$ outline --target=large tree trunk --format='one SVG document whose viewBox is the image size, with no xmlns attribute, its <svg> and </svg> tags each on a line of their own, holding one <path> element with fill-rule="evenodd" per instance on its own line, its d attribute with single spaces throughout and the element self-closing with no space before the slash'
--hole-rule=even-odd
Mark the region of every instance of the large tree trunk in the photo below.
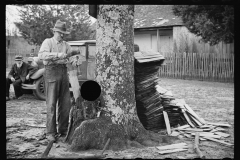
<svg viewBox="0 0 240 160">
<path fill-rule="evenodd" d="M 134 14 L 134 5 L 99 5 L 99 12 L 97 20 L 96 51 L 96 80 L 101 87 L 102 91 L 100 98 L 101 106 L 105 111 L 102 111 L 100 117 L 92 119 L 85 120 L 83 114 L 81 114 L 84 104 L 91 103 L 92 108 L 98 103 L 88 102 L 83 103 L 79 97 L 79 106 L 77 107 L 79 111 L 75 113 L 75 120 L 74 127 L 70 137 L 71 149 L 76 151 L 79 150 L 83 150 L 93 148 L 98 149 L 102 149 L 109 137 L 110 139 L 109 148 L 114 150 L 123 149 L 133 146 L 137 147 L 158 145 L 161 142 L 170 142 L 169 137 L 162 137 L 144 129 L 138 118 L 136 111 L 134 79 L 134 32 L 133 28 Z M 76 119 L 79 119 L 77 123 Z"/>
</svg>

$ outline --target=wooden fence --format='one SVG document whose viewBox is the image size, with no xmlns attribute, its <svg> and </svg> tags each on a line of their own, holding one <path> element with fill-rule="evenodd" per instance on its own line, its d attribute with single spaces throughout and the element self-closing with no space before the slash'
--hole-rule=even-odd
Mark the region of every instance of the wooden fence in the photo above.
<svg viewBox="0 0 240 160">
<path fill-rule="evenodd" d="M 164 65 L 160 68 L 159 72 L 159 76 L 162 77 L 174 78 L 187 79 L 191 79 L 208 81 L 227 82 L 234 82 L 234 54 L 230 54 L 202 53 L 168 53 L 166 57 L 165 55 L 165 60 Z"/>
<path fill-rule="evenodd" d="M 160 77 L 175 78 L 186 79 L 191 79 L 208 81 L 225 82 L 234 82 L 234 54 L 227 54 L 205 53 L 169 53 L 165 54 L 165 59 L 164 66 L 160 67 L 159 74 Z M 27 56 L 29 58 L 30 52 L 26 50 L 7 49 L 6 58 L 6 67 L 8 68 L 12 66 L 14 62 L 15 55 L 20 54 L 24 57 L 24 61 L 27 61 Z M 39 52 L 36 49 L 34 53 L 35 55 Z"/>
<path fill-rule="evenodd" d="M 30 55 L 30 51 L 29 50 L 19 49 L 7 49 L 6 52 L 6 68 L 8 68 L 12 66 L 15 62 L 15 55 L 19 55 L 19 54 L 23 56 L 25 62 L 27 62 L 27 57 L 31 56 Z M 34 54 L 37 55 L 38 51 L 37 49 L 36 51 L 35 49 Z"/>
</svg>

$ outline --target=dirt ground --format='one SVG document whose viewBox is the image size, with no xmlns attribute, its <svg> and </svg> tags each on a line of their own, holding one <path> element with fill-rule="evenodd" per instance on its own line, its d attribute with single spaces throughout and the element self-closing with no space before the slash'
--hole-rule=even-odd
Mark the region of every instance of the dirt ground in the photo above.
<svg viewBox="0 0 240 160">
<path fill-rule="evenodd" d="M 39 158 L 44 151 L 47 145 L 47 140 L 42 138 L 45 129 L 46 111 L 45 101 L 36 100 L 33 95 L 24 95 L 19 99 L 6 102 L 6 136 L 7 158 Z M 173 79 L 168 79 L 162 78 L 160 83 L 163 88 L 172 91 L 173 95 L 177 98 L 185 99 L 186 103 L 201 117 L 208 122 L 220 123 L 221 122 L 230 124 L 231 128 L 225 128 L 226 130 L 231 136 L 225 139 L 228 142 L 234 144 L 234 83 L 226 83 L 208 82 Z M 194 139 L 184 138 L 180 140 L 188 144 L 189 149 L 187 151 L 174 153 L 170 154 L 160 155 L 155 147 L 148 147 L 141 149 L 134 148 L 126 150 L 115 152 L 107 150 L 103 153 L 107 155 L 106 158 L 139 158 L 154 159 L 167 158 L 180 159 L 184 157 L 188 159 L 197 158 L 197 154 L 194 152 L 193 147 Z M 225 146 L 219 143 L 210 141 L 200 141 L 199 147 L 207 159 L 213 159 L 234 158 L 234 148 Z M 78 158 L 84 155 L 91 155 L 96 153 L 100 153 L 100 150 L 91 150 L 74 153 L 68 151 L 66 144 L 59 142 L 54 144 L 49 154 L 49 157 L 54 158 Z M 10 96 L 13 96 L 13 89 L 11 85 Z"/>
</svg>

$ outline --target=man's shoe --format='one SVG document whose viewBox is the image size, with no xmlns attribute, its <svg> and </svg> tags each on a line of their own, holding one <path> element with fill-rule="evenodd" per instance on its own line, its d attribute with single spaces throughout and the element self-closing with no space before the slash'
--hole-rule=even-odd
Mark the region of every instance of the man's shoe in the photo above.
<svg viewBox="0 0 240 160">
<path fill-rule="evenodd" d="M 11 99 L 8 97 L 6 97 L 6 101 L 9 101 Z"/>
<path fill-rule="evenodd" d="M 55 142 L 56 141 L 55 134 L 49 134 L 46 136 L 49 141 L 53 141 L 52 140 Z"/>
</svg>

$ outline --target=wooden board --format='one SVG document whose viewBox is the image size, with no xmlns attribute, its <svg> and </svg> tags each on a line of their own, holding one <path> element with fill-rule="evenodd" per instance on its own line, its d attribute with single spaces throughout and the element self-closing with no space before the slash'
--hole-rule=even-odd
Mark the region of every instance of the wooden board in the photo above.
<svg viewBox="0 0 240 160">
<path fill-rule="evenodd" d="M 164 118 L 167 130 L 168 135 L 172 134 L 171 133 L 171 130 L 169 120 L 167 113 L 168 112 L 163 111 Z"/>
<path fill-rule="evenodd" d="M 215 132 L 213 133 L 221 136 L 225 138 L 229 137 L 231 135 L 229 134 L 228 134 L 220 132 Z"/>
<path fill-rule="evenodd" d="M 219 143 L 224 144 L 228 146 L 233 146 L 233 144 L 228 143 L 224 141 L 218 140 L 213 138 L 207 137 L 203 137 L 206 139 L 214 141 Z"/>
<path fill-rule="evenodd" d="M 231 127 L 231 125 L 222 123 L 217 123 L 207 122 L 207 124 L 218 126 L 227 127 Z"/>
</svg>

